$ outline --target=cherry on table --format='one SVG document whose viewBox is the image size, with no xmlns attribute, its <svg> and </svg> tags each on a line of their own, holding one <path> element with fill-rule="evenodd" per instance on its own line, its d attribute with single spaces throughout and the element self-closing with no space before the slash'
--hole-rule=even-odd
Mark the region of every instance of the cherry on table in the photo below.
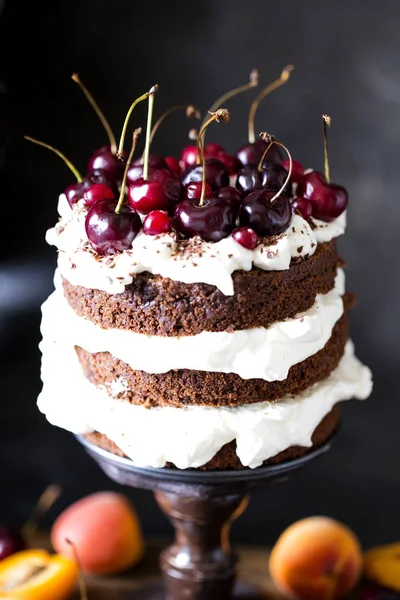
<svg viewBox="0 0 400 600">
<path fill-rule="evenodd" d="M 235 226 L 236 220 L 237 210 L 229 200 L 216 198 L 204 199 L 204 204 L 200 205 L 199 200 L 195 199 L 185 200 L 178 204 L 175 211 L 174 221 L 176 229 L 188 237 L 199 235 L 203 240 L 217 242 L 231 234 Z"/>
<path fill-rule="evenodd" d="M 239 213 L 239 218 L 240 226 L 251 227 L 259 236 L 267 236 L 278 235 L 287 229 L 290 223 L 292 216 L 292 210 L 289 199 L 282 193 L 272 201 L 276 194 L 276 190 L 259 189 L 249 194 L 242 202 Z"/>
<path fill-rule="evenodd" d="M 298 195 L 310 201 L 312 205 L 312 216 L 318 219 L 329 222 L 340 216 L 347 207 L 348 203 L 348 194 L 346 189 L 342 186 L 327 182 L 323 174 L 316 171 L 312 171 L 303 177 L 297 191 Z"/>
<path fill-rule="evenodd" d="M 218 159 L 214 158 L 210 158 L 205 160 L 206 170 L 206 182 L 210 185 L 213 190 L 223 187 L 229 186 L 229 172 L 225 165 Z M 189 167 L 187 167 L 182 176 L 182 182 L 185 186 L 193 182 L 202 182 L 203 164 L 199 164 Z"/>
<path fill-rule="evenodd" d="M 15 527 L 0 525 L 0 560 L 1 560 L 26 548 L 25 542 L 19 529 Z"/>
<path fill-rule="evenodd" d="M 129 185 L 128 194 L 128 201 L 130 206 L 135 210 L 145 215 L 155 209 L 161 210 L 174 211 L 176 204 L 180 201 L 182 187 L 179 178 L 168 169 L 161 169 L 150 172 L 146 181 L 142 176 Z"/>
<path fill-rule="evenodd" d="M 258 236 L 256 232 L 252 229 L 247 227 L 240 227 L 235 229 L 232 235 L 233 239 L 242 246 L 247 249 L 251 250 L 255 248 L 258 242 Z"/>
<path fill-rule="evenodd" d="M 91 207 L 86 217 L 85 226 L 87 236 L 93 248 L 100 254 L 113 254 L 116 252 L 125 250 L 131 247 L 133 241 L 141 229 L 141 221 L 137 212 L 127 205 L 122 205 L 120 212 L 116 213 L 115 211 L 117 204 L 116 200 L 104 199 L 97 202 Z"/>
<path fill-rule="evenodd" d="M 159 234 L 171 232 L 172 228 L 172 222 L 167 212 L 160 210 L 154 210 L 148 214 L 144 220 L 143 225 L 143 229 L 145 234 L 154 236 Z"/>
</svg>

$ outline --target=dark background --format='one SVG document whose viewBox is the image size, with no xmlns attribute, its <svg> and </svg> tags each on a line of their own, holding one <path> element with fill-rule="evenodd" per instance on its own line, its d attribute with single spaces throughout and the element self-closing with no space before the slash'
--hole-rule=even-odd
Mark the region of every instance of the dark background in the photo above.
<svg viewBox="0 0 400 600">
<path fill-rule="evenodd" d="M 1 520 L 22 520 L 44 487 L 55 480 L 63 485 L 65 494 L 49 518 L 74 499 L 99 489 L 114 488 L 69 433 L 50 426 L 34 406 L 40 389 L 38 352 L 40 304 L 52 288 L 55 251 L 44 243 L 45 230 L 56 221 L 57 196 L 72 179 L 68 170 L 54 155 L 21 139 L 26 133 L 60 147 L 82 171 L 92 151 L 107 141 L 98 120 L 69 75 L 77 70 L 118 132 L 130 102 L 156 82 L 161 86 L 155 102 L 157 114 L 174 104 L 196 102 L 203 111 L 223 92 L 245 82 L 253 65 L 260 69 L 262 86 L 278 76 L 283 66 L 292 62 L 296 68 L 289 83 L 261 104 L 255 129 L 274 132 L 306 166 L 323 167 L 320 113 L 327 112 L 334 118 L 330 136 L 332 179 L 350 190 L 347 234 L 339 245 L 348 262 L 347 276 L 348 288 L 358 293 L 359 303 L 352 315 L 352 333 L 360 357 L 374 370 L 375 390 L 369 401 L 344 405 L 342 431 L 332 451 L 285 485 L 254 496 L 250 507 L 233 530 L 237 539 L 254 542 L 272 542 L 281 530 L 294 519 L 313 514 L 327 514 L 345 521 L 355 529 L 365 545 L 399 539 L 400 450 L 398 397 L 400 280 L 398 274 L 400 200 L 398 192 L 400 109 L 399 37 L 400 3 L 396 0 L 288 1 L 284 2 L 223 0 L 196 3 L 190 2 L 71 0 L 67 2 L 10 0 L 0 18 L 1 94 L 0 128 L 3 174 L 1 182 L 0 285 L 0 321 L 1 417 L 0 450 L 2 489 L 0 502 Z M 231 101 L 232 120 L 230 126 L 215 126 L 208 136 L 232 149 L 246 142 L 246 119 L 251 93 Z M 159 132 L 154 150 L 177 155 L 186 142 L 188 123 L 176 114 Z M 127 491 L 135 501 L 147 533 L 165 533 L 169 526 L 147 491 Z M 136 110 L 132 125 L 144 124 L 146 109 L 145 102 Z"/>
</svg>

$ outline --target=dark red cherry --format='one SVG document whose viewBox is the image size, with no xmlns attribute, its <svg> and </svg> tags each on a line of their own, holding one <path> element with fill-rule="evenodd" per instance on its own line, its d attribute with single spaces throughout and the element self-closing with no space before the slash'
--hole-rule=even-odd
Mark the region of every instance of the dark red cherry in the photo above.
<svg viewBox="0 0 400 600">
<path fill-rule="evenodd" d="M 130 166 L 128 170 L 127 176 L 127 180 L 128 184 L 135 182 L 137 179 L 141 178 L 143 174 L 142 156 L 134 161 Z M 154 154 L 149 154 L 149 173 L 162 169 L 169 170 L 168 164 L 162 156 Z"/>
<path fill-rule="evenodd" d="M 225 149 L 219 144 L 210 142 L 212 143 L 210 143 L 206 144 L 205 149 L 205 154 L 206 158 L 210 158 L 217 157 L 221 153 L 225 153 Z"/>
<path fill-rule="evenodd" d="M 225 199 L 231 201 L 234 205 L 239 206 L 242 200 L 242 197 L 239 191 L 235 188 L 231 186 L 227 186 L 222 188 L 221 188 L 216 191 L 216 197 Z"/>
<path fill-rule="evenodd" d="M 140 178 L 135 181 L 129 186 L 128 193 L 128 201 L 130 206 L 135 210 L 143 214 L 147 214 L 153 210 L 166 210 L 172 212 L 180 199 L 181 191 L 181 184 L 178 177 L 168 169 L 162 169 L 150 172 L 147 180 Z"/>
<path fill-rule="evenodd" d="M 246 227 L 240 227 L 235 229 L 232 235 L 233 239 L 242 246 L 250 250 L 254 249 L 256 247 L 258 240 L 258 236 L 254 230 L 250 228 Z"/>
<path fill-rule="evenodd" d="M 179 160 L 172 156 L 166 156 L 164 159 L 169 169 L 178 176 L 180 177 L 181 173 L 181 169 Z"/>
<path fill-rule="evenodd" d="M 206 166 L 206 182 L 210 185 L 213 190 L 223 187 L 229 186 L 229 172 L 225 165 L 219 160 L 215 158 L 211 158 L 205 160 Z M 201 163 L 190 167 L 187 167 L 182 176 L 182 182 L 185 186 L 193 182 L 202 182 L 202 173 L 203 167 Z"/>
<path fill-rule="evenodd" d="M 86 217 L 85 226 L 87 236 L 93 248 L 100 254 L 112 254 L 116 252 L 125 250 L 130 248 L 133 241 L 141 229 L 141 220 L 137 212 L 127 205 L 122 206 L 119 214 L 115 213 L 115 209 L 117 204 L 114 200 L 104 199 L 97 202 L 91 207 Z"/>
<path fill-rule="evenodd" d="M 292 216 L 292 210 L 289 199 L 282 193 L 272 203 L 271 200 L 276 194 L 276 190 L 271 190 L 261 189 L 250 193 L 242 202 L 239 213 L 239 217 L 240 225 L 252 228 L 259 236 L 270 236 L 279 234 L 286 230 L 290 223 Z"/>
<path fill-rule="evenodd" d="M 199 235 L 203 240 L 217 242 L 231 234 L 235 226 L 237 211 L 230 201 L 223 199 L 213 198 L 206 199 L 201 207 L 197 199 L 186 200 L 180 203 L 176 208 L 174 218 L 176 229 L 188 237 Z"/>
<path fill-rule="evenodd" d="M 340 215 L 346 208 L 348 204 L 348 195 L 347 191 L 344 187 L 331 183 L 327 183 L 323 174 L 316 171 L 312 171 L 303 177 L 297 191 L 298 195 L 310 200 L 312 204 L 312 215 L 316 218 L 328 222 L 332 221 Z"/>
<path fill-rule="evenodd" d="M 194 182 L 186 185 L 184 189 L 185 199 L 200 199 L 202 190 L 202 182 Z M 210 186 L 206 182 L 205 189 L 205 198 L 210 198 L 213 196 L 213 192 Z"/>
<path fill-rule="evenodd" d="M 181 156 L 181 161 L 184 163 L 185 167 L 191 166 L 196 164 L 197 158 L 197 146 L 193 145 L 190 145 L 185 147 L 182 151 Z"/>
<path fill-rule="evenodd" d="M 240 168 L 237 175 L 236 188 L 243 194 L 247 194 L 257 189 L 262 189 L 262 177 L 261 172 L 259 172 L 256 164 L 247 164 Z"/>
<path fill-rule="evenodd" d="M 307 221 L 312 215 L 313 210 L 312 203 L 308 200 L 304 198 L 296 198 L 292 200 L 292 207 L 294 211 L 296 208 Z"/>
<path fill-rule="evenodd" d="M 109 187 L 103 184 L 93 184 L 84 192 L 83 197 L 87 206 L 92 206 L 96 202 L 102 199 L 114 199 L 115 195 L 113 190 Z"/>
<path fill-rule="evenodd" d="M 288 175 L 288 172 L 282 164 L 277 162 L 264 162 L 262 167 L 261 176 L 262 186 L 266 188 L 278 190 L 282 187 Z M 292 185 L 290 180 L 284 190 L 285 195 L 291 198 L 292 194 Z"/>
<path fill-rule="evenodd" d="M 291 180 L 295 183 L 300 183 L 303 177 L 304 173 L 304 168 L 302 164 L 298 161 L 293 159 L 292 162 L 292 169 Z M 289 171 L 290 165 L 290 161 L 288 160 L 285 160 L 281 161 L 282 166 L 288 171 Z"/>
<path fill-rule="evenodd" d="M 24 540 L 20 532 L 17 528 L 1 525 L 0 526 L 0 561 L 8 557 L 9 556 L 25 549 L 26 545 Z"/>
<path fill-rule="evenodd" d="M 241 147 L 235 154 L 236 158 L 244 165 L 250 164 L 254 164 L 258 165 L 267 147 L 267 143 L 260 138 L 253 143 L 249 143 Z M 274 144 L 269 150 L 267 156 L 267 160 L 271 162 L 279 162 L 281 159 L 281 152 L 278 146 Z"/>
<path fill-rule="evenodd" d="M 171 232 L 172 228 L 172 222 L 170 218 L 166 212 L 161 210 L 154 210 L 148 214 L 144 220 L 143 225 L 143 229 L 145 234 L 154 236 L 159 234 Z"/>
<path fill-rule="evenodd" d="M 112 153 L 109 146 L 105 146 L 98 149 L 93 155 L 89 161 L 88 166 L 88 171 L 100 169 L 108 173 L 115 181 L 121 180 L 123 175 L 126 159 L 126 154 L 122 160 Z"/>
<path fill-rule="evenodd" d="M 84 180 L 81 182 L 76 182 L 67 186 L 64 191 L 64 192 L 71 207 L 77 202 L 82 199 L 85 191 L 90 185 Z"/>
<path fill-rule="evenodd" d="M 228 170 L 230 175 L 235 175 L 239 170 L 242 166 L 241 162 L 234 156 L 231 155 L 225 152 L 224 152 L 217 154 L 217 157 L 220 161 L 224 163 L 224 164 Z"/>
</svg>

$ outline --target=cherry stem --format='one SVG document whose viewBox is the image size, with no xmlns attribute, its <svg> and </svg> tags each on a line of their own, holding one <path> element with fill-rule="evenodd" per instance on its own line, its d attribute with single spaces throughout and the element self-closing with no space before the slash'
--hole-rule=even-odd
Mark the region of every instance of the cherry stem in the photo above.
<svg viewBox="0 0 400 600">
<path fill-rule="evenodd" d="M 286 187 L 290 180 L 292 172 L 292 158 L 291 154 L 286 146 L 280 142 L 275 139 L 275 137 L 265 132 L 259 134 L 262 139 L 269 144 L 261 160 L 261 165 L 265 157 L 265 156 L 272 144 L 275 144 L 283 148 L 286 152 L 288 156 L 289 160 L 289 167 L 288 174 L 286 178 L 279 191 L 271 198 L 270 202 L 273 203 L 282 193 Z"/>
<path fill-rule="evenodd" d="M 259 74 L 258 69 L 254 68 L 250 73 L 249 78 L 249 82 L 239 87 L 229 91 L 224 94 L 214 102 L 212 106 L 209 108 L 208 113 L 212 113 L 216 111 L 220 106 L 224 104 L 233 97 L 241 93 L 257 87 L 259 82 Z M 205 117 L 201 125 L 201 129 L 203 128 L 206 121 L 207 117 Z"/>
<path fill-rule="evenodd" d="M 201 118 L 201 114 L 197 107 L 193 105 L 180 105 L 172 107 L 162 114 L 154 125 L 151 131 L 150 138 L 150 144 L 151 144 L 156 133 L 159 127 L 166 117 L 172 113 L 179 110 L 186 110 L 186 114 L 187 118 L 194 118 L 198 120 Z"/>
<path fill-rule="evenodd" d="M 76 562 L 78 570 L 78 577 L 80 593 L 81 600 L 88 600 L 87 589 L 86 581 L 83 575 L 83 572 L 79 557 L 76 546 L 69 538 L 65 538 L 65 541 L 71 546 L 73 553 L 75 562 Z"/>
<path fill-rule="evenodd" d="M 71 77 L 74 82 L 78 84 L 84 94 L 100 120 L 105 130 L 109 140 L 112 154 L 117 154 L 117 144 L 116 139 L 112 130 L 104 114 L 101 110 L 91 94 L 86 87 L 82 82 L 78 74 L 74 73 Z"/>
<path fill-rule="evenodd" d="M 123 157 L 123 151 L 126 133 L 129 121 L 132 113 L 137 104 L 145 100 L 154 94 L 158 89 L 158 85 L 156 84 L 147 92 L 135 100 L 132 104 L 126 116 L 120 138 L 117 154 L 118 159 Z"/>
<path fill-rule="evenodd" d="M 115 214 L 119 214 L 124 201 L 127 176 L 128 171 L 133 158 L 134 153 L 136 149 L 137 141 L 142 131 L 142 128 L 136 128 L 133 134 L 133 138 L 131 150 L 126 164 L 122 182 L 121 185 L 120 195 L 118 203 L 115 209 Z"/>
<path fill-rule="evenodd" d="M 215 120 L 218 124 L 220 120 L 222 120 L 227 123 L 230 121 L 230 112 L 226 109 L 219 109 L 215 112 L 210 114 L 212 115 L 202 126 L 199 132 L 197 143 L 197 158 L 199 158 L 201 152 L 202 168 L 202 184 L 201 195 L 199 205 L 203 206 L 205 198 L 206 182 L 206 167 L 205 160 L 204 141 L 204 137 L 205 131 L 209 124 Z"/>
<path fill-rule="evenodd" d="M 330 183 L 330 171 L 329 162 L 328 147 L 328 143 L 327 128 L 331 126 L 331 117 L 326 114 L 323 114 L 322 117 L 323 130 L 324 146 L 324 165 L 325 177 L 328 184 Z"/>
<path fill-rule="evenodd" d="M 150 150 L 152 118 L 154 105 L 154 92 L 148 96 L 148 111 L 147 120 L 146 135 L 145 146 L 143 156 L 143 176 L 144 180 L 148 180 L 149 166 L 149 154 Z"/>
<path fill-rule="evenodd" d="M 294 65 L 288 65 L 283 69 L 279 78 L 271 83 L 265 87 L 255 99 L 252 104 L 249 112 L 248 121 L 248 137 L 249 143 L 254 143 L 256 139 L 255 134 L 255 118 L 256 112 L 261 101 L 268 95 L 273 91 L 283 85 L 289 79 L 290 75 L 294 68 Z"/>
<path fill-rule="evenodd" d="M 75 166 L 67 159 L 65 155 L 58 150 L 51 146 L 45 143 L 33 138 L 29 136 L 24 136 L 24 139 L 41 146 L 47 148 L 53 152 L 62 159 L 72 172 L 77 179 L 78 183 L 82 182 L 83 178 L 82 176 Z"/>
<path fill-rule="evenodd" d="M 62 491 L 61 486 L 54 484 L 46 488 L 39 498 L 31 514 L 22 528 L 22 535 L 25 540 L 30 541 L 32 540 L 36 532 L 39 523 L 43 517 L 50 509 L 60 496 Z"/>
</svg>

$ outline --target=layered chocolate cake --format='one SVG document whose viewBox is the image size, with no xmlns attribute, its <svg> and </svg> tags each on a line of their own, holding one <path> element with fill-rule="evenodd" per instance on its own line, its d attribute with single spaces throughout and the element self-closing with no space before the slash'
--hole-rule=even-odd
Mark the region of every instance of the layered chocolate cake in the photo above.
<svg viewBox="0 0 400 600">
<path fill-rule="evenodd" d="M 106 183 L 111 171 L 97 169 L 59 197 L 59 222 L 47 234 L 47 241 L 59 250 L 54 292 L 43 305 L 41 352 L 43 389 L 37 405 L 51 423 L 87 437 L 101 447 L 130 458 L 137 466 L 215 469 L 255 468 L 265 463 L 286 461 L 324 443 L 335 432 L 339 421 L 339 402 L 352 398 L 366 399 L 372 387 L 370 371 L 357 360 L 348 333 L 348 313 L 354 297 L 345 291 L 343 264 L 336 247 L 336 239 L 345 232 L 347 192 L 316 171 L 304 170 L 298 162 L 284 161 L 279 144 L 270 136 L 248 145 L 248 163 L 243 148 L 233 157 L 216 144 L 202 145 L 199 133 L 200 165 L 185 164 L 185 159 L 175 163 L 150 155 L 147 139 L 144 156 L 128 168 L 132 156 L 120 161 L 126 177 Z M 208 121 L 230 118 L 227 112 L 216 111 Z"/>
</svg>

